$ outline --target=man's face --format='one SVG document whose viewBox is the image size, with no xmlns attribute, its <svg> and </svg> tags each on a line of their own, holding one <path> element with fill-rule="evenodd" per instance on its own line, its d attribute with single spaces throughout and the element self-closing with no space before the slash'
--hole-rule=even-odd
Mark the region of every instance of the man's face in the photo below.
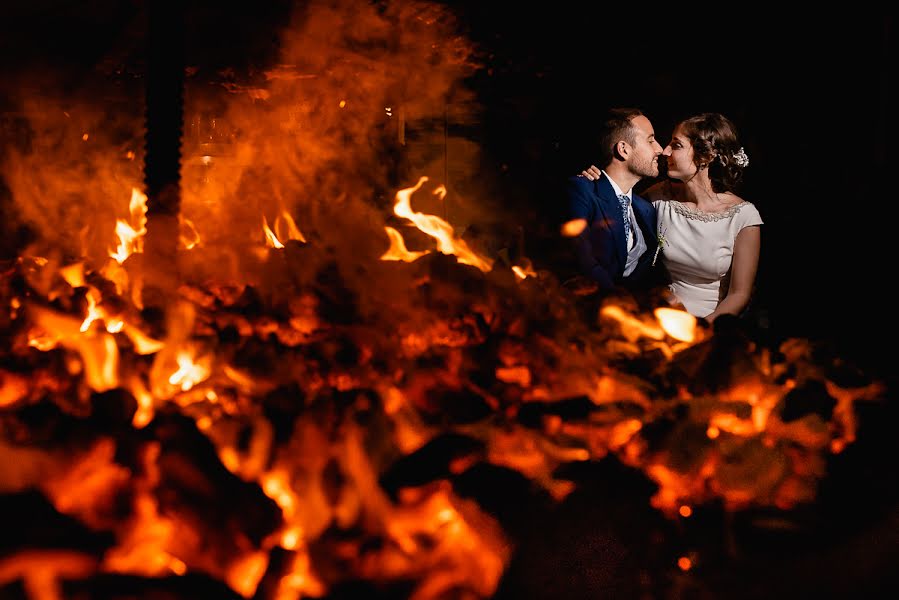
<svg viewBox="0 0 899 600">
<path fill-rule="evenodd" d="M 630 172 L 641 177 L 656 177 L 659 173 L 658 161 L 663 149 L 655 138 L 653 127 L 648 119 L 641 115 L 630 120 L 635 133 L 635 143 L 632 145 L 626 161 Z"/>
</svg>

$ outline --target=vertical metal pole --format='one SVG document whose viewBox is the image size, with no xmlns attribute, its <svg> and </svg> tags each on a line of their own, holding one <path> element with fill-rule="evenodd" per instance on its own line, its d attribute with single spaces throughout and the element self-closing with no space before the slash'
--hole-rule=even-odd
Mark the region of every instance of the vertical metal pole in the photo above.
<svg viewBox="0 0 899 600">
<path fill-rule="evenodd" d="M 148 72 L 146 86 L 146 150 L 144 175 L 148 199 L 147 228 L 144 262 L 145 283 L 143 296 L 145 306 L 164 307 L 177 288 L 178 279 L 177 258 L 179 235 L 181 147 L 183 124 L 184 52 L 184 16 L 181 2 L 177 0 L 153 0 L 148 3 L 149 18 L 148 39 Z"/>
</svg>

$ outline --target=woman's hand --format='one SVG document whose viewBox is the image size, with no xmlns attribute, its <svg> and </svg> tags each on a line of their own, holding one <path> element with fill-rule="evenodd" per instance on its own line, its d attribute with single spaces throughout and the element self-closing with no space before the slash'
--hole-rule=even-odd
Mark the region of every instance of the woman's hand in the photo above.
<svg viewBox="0 0 899 600">
<path fill-rule="evenodd" d="M 582 172 L 579 176 L 584 177 L 591 181 L 598 180 L 601 176 L 601 170 L 595 166 L 592 165 Z"/>
</svg>

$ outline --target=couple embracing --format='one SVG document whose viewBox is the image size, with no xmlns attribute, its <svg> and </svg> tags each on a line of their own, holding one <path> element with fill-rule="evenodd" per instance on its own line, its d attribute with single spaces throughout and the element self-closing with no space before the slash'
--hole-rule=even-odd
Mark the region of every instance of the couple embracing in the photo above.
<svg viewBox="0 0 899 600">
<path fill-rule="evenodd" d="M 755 206 L 734 193 L 749 159 L 738 143 L 734 124 L 718 113 L 705 113 L 680 121 L 665 149 L 658 143 L 650 120 L 637 109 L 613 109 L 604 123 L 597 142 L 602 170 L 592 167 L 568 181 L 566 231 L 573 236 L 580 272 L 595 281 L 603 291 L 649 289 L 666 283 L 675 301 L 688 312 L 711 323 L 722 314 L 740 315 L 749 305 L 759 260 L 761 216 Z M 650 186 L 640 197 L 632 191 L 640 180 L 659 176 L 659 160 L 666 161 L 668 179 Z"/>
</svg>

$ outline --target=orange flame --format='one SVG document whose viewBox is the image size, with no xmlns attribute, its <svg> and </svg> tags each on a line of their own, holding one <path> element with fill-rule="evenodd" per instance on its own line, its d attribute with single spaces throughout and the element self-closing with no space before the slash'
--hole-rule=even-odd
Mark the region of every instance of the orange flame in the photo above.
<svg viewBox="0 0 899 600">
<path fill-rule="evenodd" d="M 285 247 L 279 240 L 273 231 L 269 228 L 267 220 L 265 216 L 263 216 L 263 228 L 266 238 L 266 246 L 272 248 L 280 249 Z"/>
<path fill-rule="evenodd" d="M 192 221 L 184 217 L 180 217 L 180 232 L 179 239 L 182 247 L 187 250 L 191 250 L 199 244 L 201 240 L 195 226 Z"/>
<path fill-rule="evenodd" d="M 485 272 L 492 270 L 492 261 L 478 255 L 470 249 L 465 241 L 455 237 L 453 227 L 437 216 L 414 212 L 411 207 L 411 196 L 429 179 L 423 175 L 414 187 L 402 189 L 396 193 L 397 202 L 394 207 L 394 212 L 399 216 L 410 220 L 418 229 L 436 239 L 438 246 L 438 252 L 455 255 L 460 263 L 474 266 Z M 441 186 L 433 193 L 442 197 L 447 193 L 445 187 Z"/>
<path fill-rule="evenodd" d="M 140 192 L 137 188 L 133 188 L 129 208 L 131 216 L 130 223 L 121 219 L 117 219 L 116 228 L 116 234 L 120 240 L 115 252 L 109 252 L 111 257 L 121 264 L 133 253 L 139 253 L 143 251 L 143 237 L 146 233 L 147 196 Z"/>
<path fill-rule="evenodd" d="M 119 359 L 118 348 L 112 335 L 104 332 L 94 334 L 81 332 L 79 320 L 39 307 L 31 307 L 34 319 L 43 330 L 53 333 L 64 347 L 78 352 L 81 357 L 87 384 L 96 391 L 104 391 L 118 387 L 118 365 Z"/>
<path fill-rule="evenodd" d="M 537 273 L 535 272 L 530 264 L 527 264 L 523 266 L 513 265 L 511 268 L 517 277 L 523 280 L 530 276 L 532 277 L 536 277 Z"/>
<path fill-rule="evenodd" d="M 379 259 L 386 261 L 397 261 L 412 262 L 421 256 L 431 252 L 427 250 L 413 252 L 406 249 L 403 237 L 398 231 L 393 228 L 385 226 L 385 230 L 390 240 L 390 247 Z"/>
<path fill-rule="evenodd" d="M 59 269 L 59 273 L 65 280 L 70 285 L 74 288 L 85 286 L 84 269 L 84 263 L 78 262 Z"/>
<path fill-rule="evenodd" d="M 97 308 L 97 299 L 94 295 L 99 295 L 99 292 L 93 288 L 90 288 L 86 296 L 88 303 L 88 312 L 87 316 L 81 325 L 80 330 L 82 332 L 87 332 L 93 322 L 98 319 L 103 318 L 103 312 Z"/>
<path fill-rule="evenodd" d="M 302 233 L 297 226 L 293 218 L 286 210 L 282 210 L 281 214 L 275 219 L 275 232 L 281 234 L 281 238 L 300 241 L 306 244 L 306 240 Z M 287 232 L 284 232 L 284 228 L 286 228 Z"/>
<path fill-rule="evenodd" d="M 633 341 L 645 337 L 655 340 L 663 340 L 665 336 L 665 332 L 662 328 L 655 324 L 646 322 L 626 312 L 622 307 L 615 305 L 607 305 L 602 308 L 600 312 L 600 316 L 610 318 L 620 324 L 622 332 L 627 340 Z"/>
<path fill-rule="evenodd" d="M 132 419 L 132 425 L 136 428 L 140 429 L 147 425 L 153 419 L 154 413 L 154 401 L 153 397 L 146 388 L 140 378 L 134 377 L 131 382 L 130 390 L 138 404 L 138 408 Z"/>
<path fill-rule="evenodd" d="M 168 380 L 171 385 L 178 386 L 185 392 L 189 390 L 196 384 L 202 381 L 208 377 L 211 371 L 210 367 L 211 357 L 207 356 L 195 362 L 193 349 L 186 349 L 178 351 L 176 359 L 178 366 L 178 370 L 170 376 Z"/>
<path fill-rule="evenodd" d="M 656 308 L 653 312 L 665 332 L 671 337 L 677 340 L 685 342 L 693 342 L 696 337 L 696 327 L 697 321 L 695 317 L 684 311 L 670 308 Z"/>
</svg>

